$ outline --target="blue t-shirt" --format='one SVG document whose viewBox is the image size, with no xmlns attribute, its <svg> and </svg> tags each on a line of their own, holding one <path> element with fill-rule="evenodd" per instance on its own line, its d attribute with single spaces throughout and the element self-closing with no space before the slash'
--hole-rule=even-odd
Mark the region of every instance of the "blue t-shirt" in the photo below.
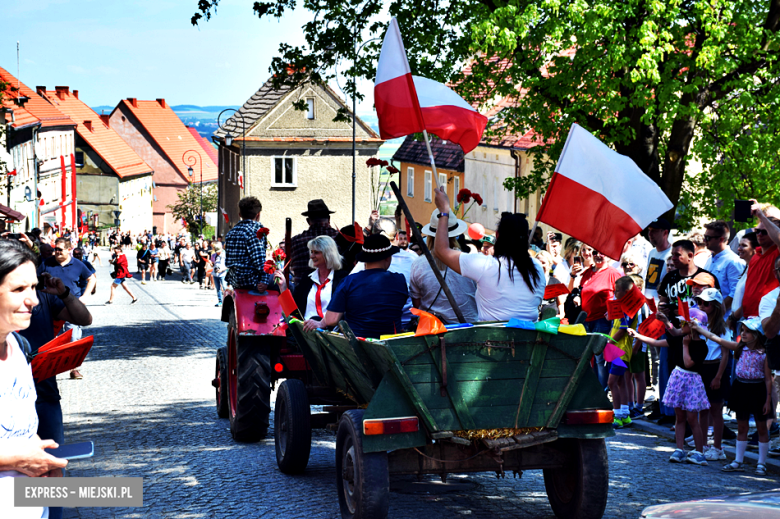
<svg viewBox="0 0 780 519">
<path fill-rule="evenodd" d="M 55 295 L 37 291 L 37 296 L 39 300 L 39 304 L 33 308 L 30 325 L 27 329 L 18 331 L 22 336 L 30 342 L 32 353 L 37 352 L 40 347 L 54 339 L 54 333 L 53 322 L 65 307 L 63 301 Z M 55 402 L 60 400 L 58 389 L 55 376 L 35 383 L 38 400 L 43 401 Z"/>
<path fill-rule="evenodd" d="M 92 273 L 96 273 L 96 269 L 94 267 L 89 261 L 85 260 L 81 260 L 84 264 L 90 271 Z M 84 279 L 79 281 L 79 287 L 83 293 L 87 285 L 87 280 L 86 278 Z"/>
<path fill-rule="evenodd" d="M 401 321 L 402 311 L 409 296 L 406 281 L 402 274 L 389 272 L 381 269 L 370 269 L 349 276 L 342 281 L 329 303 L 327 310 L 344 313 L 344 318 L 357 336 L 367 338 L 378 338 L 382 335 L 402 332 Z"/>
<path fill-rule="evenodd" d="M 92 274 L 83 262 L 75 258 L 71 257 L 69 262 L 64 265 L 60 265 L 54 257 L 50 257 L 41 264 L 37 271 L 39 275 L 46 272 L 53 276 L 61 279 L 66 287 L 69 287 L 74 296 L 79 297 L 83 294 L 83 290 L 80 284 L 83 280 L 83 287 L 86 287 L 86 281 Z"/>
</svg>

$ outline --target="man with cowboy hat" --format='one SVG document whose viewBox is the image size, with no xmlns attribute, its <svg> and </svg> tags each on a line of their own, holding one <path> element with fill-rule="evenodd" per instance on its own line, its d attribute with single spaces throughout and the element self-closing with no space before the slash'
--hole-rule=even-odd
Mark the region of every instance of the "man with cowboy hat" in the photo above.
<svg viewBox="0 0 780 519">
<path fill-rule="evenodd" d="M 332 297 L 322 322 L 309 320 L 304 323 L 304 330 L 308 332 L 318 328 L 335 326 L 343 318 L 358 337 L 378 339 L 382 335 L 402 332 L 401 317 L 404 306 L 409 296 L 406 281 L 403 275 L 388 271 L 393 255 L 399 252 L 399 248 L 393 245 L 385 235 L 375 234 L 366 238 L 361 251 L 357 256 L 358 261 L 365 262 L 365 270 L 351 275 L 344 279 Z"/>
<path fill-rule="evenodd" d="M 313 270 L 308 266 L 309 258 L 309 251 L 307 247 L 308 242 L 318 236 L 325 235 L 335 239 L 338 234 L 338 230 L 331 227 L 330 220 L 330 215 L 335 211 L 330 211 L 325 203 L 322 199 L 317 199 L 308 202 L 308 209 L 301 214 L 306 217 L 309 228 L 305 231 L 295 236 L 291 240 L 291 245 L 290 258 L 294 281 L 297 282 L 301 279 L 310 274 Z"/>
</svg>

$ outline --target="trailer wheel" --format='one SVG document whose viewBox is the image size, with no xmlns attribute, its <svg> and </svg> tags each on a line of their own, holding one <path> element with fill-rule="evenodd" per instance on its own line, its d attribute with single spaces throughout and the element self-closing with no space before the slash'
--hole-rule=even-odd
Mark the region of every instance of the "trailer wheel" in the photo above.
<svg viewBox="0 0 780 519">
<path fill-rule="evenodd" d="M 564 467 L 553 469 L 544 469 L 544 481 L 550 504 L 556 516 L 561 519 L 599 519 L 603 516 L 608 498 L 609 476 L 607 451 L 604 439 L 573 439 L 569 440 L 558 440 L 559 445 L 567 454 L 568 460 Z"/>
<path fill-rule="evenodd" d="M 349 410 L 342 415 L 337 432 L 336 447 L 337 490 L 343 519 L 383 519 L 387 517 L 389 506 L 389 481 L 388 458 L 386 452 L 374 453 L 364 453 L 362 447 L 363 410 Z"/>
<path fill-rule="evenodd" d="M 219 418 L 228 418 L 229 414 L 228 397 L 228 392 L 227 388 L 228 384 L 227 365 L 227 347 L 222 347 L 217 350 L 214 385 L 216 393 L 216 400 L 217 414 Z"/>
<path fill-rule="evenodd" d="M 276 457 L 279 468 L 283 473 L 290 474 L 303 473 L 308 463 L 311 446 L 311 432 L 310 409 L 306 387 L 302 381 L 290 378 L 282 383 L 277 394 L 274 413 L 274 433 Z"/>
<path fill-rule="evenodd" d="M 230 429 L 233 440 L 240 442 L 256 442 L 265 437 L 269 426 L 271 366 L 267 350 L 258 345 L 255 338 L 240 340 L 237 332 L 235 313 L 230 314 L 228 330 L 228 394 Z"/>
</svg>

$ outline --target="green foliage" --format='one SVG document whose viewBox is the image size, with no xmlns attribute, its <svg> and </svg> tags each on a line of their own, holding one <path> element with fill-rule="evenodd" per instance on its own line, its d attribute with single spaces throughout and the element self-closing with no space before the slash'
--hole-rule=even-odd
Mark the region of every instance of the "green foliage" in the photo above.
<svg viewBox="0 0 780 519">
<path fill-rule="evenodd" d="M 338 74 L 373 79 L 383 34 L 392 15 L 398 18 L 413 73 L 439 81 L 451 81 L 463 97 L 488 109 L 499 99 L 506 99 L 506 107 L 491 119 L 488 135 L 524 134 L 533 129 L 541 146 L 534 148 L 535 172 L 530 176 L 504 182 L 522 198 L 539 188 L 545 189 L 572 123 L 576 122 L 631 159 L 658 184 L 679 209 L 678 220 L 684 224 L 700 217 L 728 216 L 735 196 L 772 201 L 780 199 L 777 180 L 780 85 L 780 3 L 776 0 L 543 0 L 469 0 L 441 2 L 430 0 L 302 0 L 255 2 L 254 11 L 260 17 L 282 17 L 287 11 L 300 6 L 312 12 L 312 20 L 303 26 L 306 44 L 298 48 L 282 42 L 271 67 L 277 84 L 298 84 L 303 81 L 324 82 Z M 200 0 L 193 23 L 216 12 L 219 0 Z M 691 162 L 699 160 L 704 168 L 700 175 L 686 174 Z M 355 84 L 348 79 L 345 91 L 352 94 Z M 356 42 L 366 46 L 358 54 Z M 465 75 L 463 63 L 471 64 Z"/>
<path fill-rule="evenodd" d="M 178 192 L 178 200 L 175 204 L 167 206 L 172 210 L 173 216 L 177 219 L 183 219 L 187 224 L 188 230 L 191 234 L 196 235 L 200 234 L 201 194 L 201 186 L 191 184 L 185 189 Z M 202 209 L 203 213 L 212 212 L 217 210 L 218 200 L 218 193 L 216 184 L 204 184 L 202 190 Z M 203 224 L 204 235 L 210 226 Z M 213 227 L 211 231 L 213 237 Z"/>
</svg>

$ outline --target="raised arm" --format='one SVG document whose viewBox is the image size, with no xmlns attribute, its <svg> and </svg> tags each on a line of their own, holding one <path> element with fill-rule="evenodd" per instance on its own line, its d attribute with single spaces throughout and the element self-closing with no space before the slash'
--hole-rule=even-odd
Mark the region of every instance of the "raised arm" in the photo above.
<svg viewBox="0 0 780 519">
<path fill-rule="evenodd" d="M 768 218 L 761 208 L 760 204 L 754 199 L 752 199 L 751 211 L 753 216 L 757 217 L 763 226 L 763 228 L 767 231 L 768 235 L 775 245 L 780 246 L 780 228 L 771 221 Z"/>
<path fill-rule="evenodd" d="M 716 335 L 700 325 L 700 324 L 694 321 L 691 325 L 691 329 L 695 331 L 707 339 L 712 341 L 721 346 L 734 351 L 739 347 L 737 342 L 727 340 L 720 337 Z"/>
<path fill-rule="evenodd" d="M 649 345 L 653 347 L 669 347 L 668 343 L 666 339 L 661 340 L 653 339 L 649 337 L 645 336 L 634 330 L 629 328 L 625 331 L 629 334 L 628 335 L 637 340 L 641 342 Z"/>
<path fill-rule="evenodd" d="M 457 273 L 461 274 L 459 259 L 461 252 L 454 250 L 449 247 L 449 238 L 448 234 L 449 222 L 449 216 L 440 216 L 437 226 L 434 248 L 434 253 L 443 263 Z M 451 211 L 450 202 L 447 194 L 443 191 L 443 187 L 434 189 L 435 200 L 436 206 L 442 214 L 449 214 Z"/>
</svg>

